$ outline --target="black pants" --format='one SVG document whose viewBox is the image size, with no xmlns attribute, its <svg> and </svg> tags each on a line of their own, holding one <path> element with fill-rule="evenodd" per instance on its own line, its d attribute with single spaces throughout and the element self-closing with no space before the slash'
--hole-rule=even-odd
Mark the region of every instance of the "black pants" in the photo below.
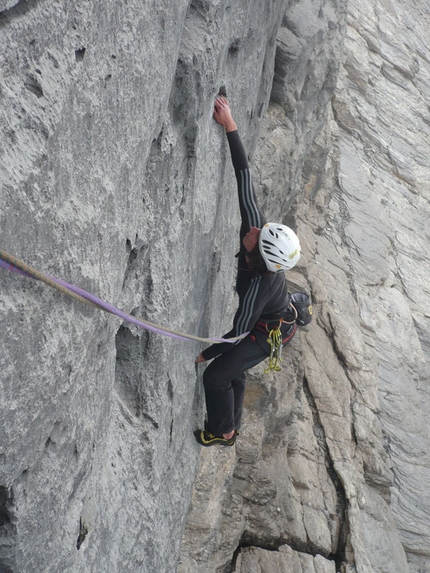
<svg viewBox="0 0 430 573">
<path fill-rule="evenodd" d="M 241 425 L 245 388 L 245 372 L 268 357 L 270 348 L 266 341 L 268 335 L 260 332 L 253 332 L 232 348 L 218 357 L 208 366 L 203 375 L 208 421 L 207 429 L 216 436 L 229 433 L 234 429 L 238 430 Z M 296 325 L 288 326 L 287 332 L 283 332 L 284 346 L 291 340 L 295 333 Z"/>
</svg>

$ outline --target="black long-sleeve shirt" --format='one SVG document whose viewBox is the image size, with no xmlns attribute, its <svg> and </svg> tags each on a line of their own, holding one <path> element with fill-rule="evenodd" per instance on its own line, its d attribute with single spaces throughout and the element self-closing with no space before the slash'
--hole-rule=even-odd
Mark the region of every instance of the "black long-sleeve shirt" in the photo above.
<svg viewBox="0 0 430 573">
<path fill-rule="evenodd" d="M 259 208 L 252 182 L 247 156 L 238 132 L 234 131 L 227 134 L 233 164 L 237 181 L 239 205 L 242 223 L 240 230 L 240 250 L 238 256 L 238 268 L 236 284 L 236 288 L 239 298 L 239 306 L 233 321 L 233 329 L 222 338 L 233 338 L 252 330 L 260 319 L 268 319 L 281 318 L 288 306 L 289 298 L 285 277 L 283 272 L 255 276 L 248 266 L 246 260 L 246 251 L 242 241 L 245 235 L 249 232 L 251 227 L 262 228 L 267 221 Z M 203 351 L 202 355 L 207 361 L 231 349 L 233 345 L 227 342 L 212 345 Z"/>
</svg>

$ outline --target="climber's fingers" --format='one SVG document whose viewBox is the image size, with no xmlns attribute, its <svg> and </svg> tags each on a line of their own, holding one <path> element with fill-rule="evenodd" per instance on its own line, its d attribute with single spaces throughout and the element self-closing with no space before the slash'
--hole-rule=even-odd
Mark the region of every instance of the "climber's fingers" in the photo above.
<svg viewBox="0 0 430 573">
<path fill-rule="evenodd" d="M 225 127 L 227 127 L 233 120 L 230 108 L 227 99 L 223 96 L 217 96 L 214 103 L 214 117 L 216 121 Z"/>
</svg>

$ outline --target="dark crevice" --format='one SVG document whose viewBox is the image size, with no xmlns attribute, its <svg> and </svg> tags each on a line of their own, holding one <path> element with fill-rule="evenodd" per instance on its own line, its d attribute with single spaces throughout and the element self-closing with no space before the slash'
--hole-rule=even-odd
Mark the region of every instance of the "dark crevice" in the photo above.
<svg viewBox="0 0 430 573">
<path fill-rule="evenodd" d="M 14 573 L 13 569 L 12 569 L 8 566 L 3 563 L 2 562 L 0 558 L 0 569 L 1 573 Z"/>
<path fill-rule="evenodd" d="M 296 552 L 303 553 L 315 556 L 317 555 L 321 555 L 328 560 L 334 560 L 334 556 L 326 552 L 321 548 L 311 543 L 301 539 L 288 536 L 272 539 L 267 538 L 263 541 L 261 538 L 257 539 L 251 534 L 245 531 L 243 534 L 239 544 L 241 548 L 252 547 L 257 547 L 269 551 L 278 551 L 281 546 L 287 545 Z"/>
<path fill-rule="evenodd" d="M 81 63 L 83 60 L 85 55 L 86 49 L 87 48 L 83 47 L 82 48 L 75 50 L 75 57 L 76 63 Z"/>
<path fill-rule="evenodd" d="M 145 412 L 142 412 L 141 415 L 144 419 L 150 422 L 155 429 L 159 429 L 159 424 L 155 419 Z"/>
<path fill-rule="evenodd" d="M 141 362 L 144 353 L 145 341 L 147 334 L 143 332 L 142 337 L 134 335 L 127 327 L 122 325 L 117 332 L 116 337 L 116 370 L 115 375 L 117 392 L 121 399 L 133 416 L 142 416 L 149 420 L 156 428 L 159 425 L 149 416 L 145 414 L 144 399 L 141 392 L 140 379 L 135 365 Z"/>
<path fill-rule="evenodd" d="M 320 449 L 324 455 L 326 470 L 335 488 L 337 501 L 336 510 L 336 514 L 340 521 L 339 539 L 335 540 L 337 549 L 335 554 L 330 557 L 339 564 L 346 562 L 346 548 L 347 530 L 349 526 L 346 514 L 347 502 L 345 491 L 341 481 L 335 469 L 327 443 L 324 428 L 319 417 L 318 410 L 313 396 L 306 378 L 303 379 L 303 391 L 305 395 L 312 413 L 313 421 L 313 431 Z"/>
<path fill-rule="evenodd" d="M 170 424 L 170 426 L 169 441 L 170 445 L 172 444 L 173 436 L 173 417 Z"/>
<path fill-rule="evenodd" d="M 51 444 L 55 446 L 55 441 L 54 443 L 50 436 L 49 435 L 45 443 L 45 448 L 49 448 L 51 445 Z"/>
<path fill-rule="evenodd" d="M 167 387 L 168 392 L 168 396 L 171 402 L 173 399 L 173 385 L 171 380 L 169 376 L 168 379 L 168 389 Z"/>
<path fill-rule="evenodd" d="M 37 97 L 40 98 L 44 96 L 43 88 L 42 87 L 39 81 L 36 77 L 32 76 L 29 75 L 26 80 L 24 84 L 26 88 L 27 89 Z"/>
<path fill-rule="evenodd" d="M 341 567 L 345 560 L 338 557 L 338 555 L 324 554 L 315 549 L 310 548 L 303 542 L 299 540 L 293 541 L 289 540 L 288 542 L 284 539 L 272 540 L 265 543 L 254 543 L 243 538 L 234 552 L 231 562 L 225 569 L 225 573 L 236 573 L 237 562 L 240 554 L 243 549 L 250 548 L 262 549 L 266 551 L 275 552 L 279 551 L 279 548 L 286 545 L 291 548 L 295 552 L 315 556 L 321 555 L 325 559 L 336 563 L 336 571 L 340 571 Z"/>
<path fill-rule="evenodd" d="M 13 489 L 5 486 L 0 486 L 0 546 L 1 550 L 0 559 L 0 569 L 1 573 L 13 573 L 14 569 L 14 564 L 15 554 L 14 547 L 16 543 L 16 528 L 14 522 L 14 513 L 13 509 L 14 503 Z"/>
<path fill-rule="evenodd" d="M 200 78 L 199 66 L 196 61 L 180 56 L 178 59 L 169 107 L 171 108 L 173 124 L 183 129 L 183 135 L 185 146 L 185 151 L 188 162 L 193 161 L 196 156 L 196 141 L 198 134 L 198 126 L 195 115 L 195 95 L 199 90 L 195 87 L 199 84 Z"/>
<path fill-rule="evenodd" d="M 79 550 L 87 536 L 89 531 L 88 527 L 85 522 L 83 518 L 81 516 L 80 520 L 79 529 L 79 533 L 76 545 L 77 549 L 78 550 Z"/>
<path fill-rule="evenodd" d="M 4 527 L 6 525 L 11 523 L 11 512 L 10 507 L 13 500 L 13 496 L 10 490 L 4 486 L 0 486 L 0 527 Z"/>
<path fill-rule="evenodd" d="M 234 552 L 229 571 L 226 573 L 233 573 L 237 570 L 236 569 L 237 560 L 242 549 L 240 545 L 239 545 Z"/>
<path fill-rule="evenodd" d="M 236 56 L 240 49 L 240 45 L 241 41 L 240 38 L 238 38 L 231 43 L 228 50 L 228 54 L 231 58 L 232 57 Z"/>
<path fill-rule="evenodd" d="M 144 290 L 143 297 L 145 301 L 149 301 L 153 291 L 153 285 L 150 270 L 150 260 L 146 261 L 148 254 L 148 247 L 145 243 L 138 248 L 132 246 L 131 240 L 127 238 L 126 241 L 126 252 L 128 256 L 123 284 L 124 289 L 127 285 L 128 281 L 138 279 L 144 282 Z M 147 271 L 141 279 L 140 272 L 144 267 Z M 139 241 L 138 236 L 136 236 L 136 242 Z"/>
<path fill-rule="evenodd" d="M 128 259 L 125 276 L 124 278 L 123 287 L 123 289 L 125 285 L 127 281 L 127 280 L 134 269 L 134 262 L 136 259 L 138 254 L 137 249 L 133 248 L 132 248 L 129 253 Z"/>
</svg>

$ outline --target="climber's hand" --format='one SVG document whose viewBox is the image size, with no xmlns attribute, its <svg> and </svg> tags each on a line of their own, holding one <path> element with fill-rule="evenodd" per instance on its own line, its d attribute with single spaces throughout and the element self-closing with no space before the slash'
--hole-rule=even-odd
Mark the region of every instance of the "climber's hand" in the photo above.
<svg viewBox="0 0 430 573">
<path fill-rule="evenodd" d="M 207 360 L 202 356 L 201 352 L 197 358 L 196 358 L 195 362 L 196 364 L 205 362 Z"/>
<path fill-rule="evenodd" d="M 225 127 L 226 131 L 229 132 L 237 130 L 237 126 L 232 116 L 230 108 L 226 98 L 223 96 L 217 96 L 215 100 L 214 107 L 214 117 L 217 122 L 221 125 Z"/>
</svg>

